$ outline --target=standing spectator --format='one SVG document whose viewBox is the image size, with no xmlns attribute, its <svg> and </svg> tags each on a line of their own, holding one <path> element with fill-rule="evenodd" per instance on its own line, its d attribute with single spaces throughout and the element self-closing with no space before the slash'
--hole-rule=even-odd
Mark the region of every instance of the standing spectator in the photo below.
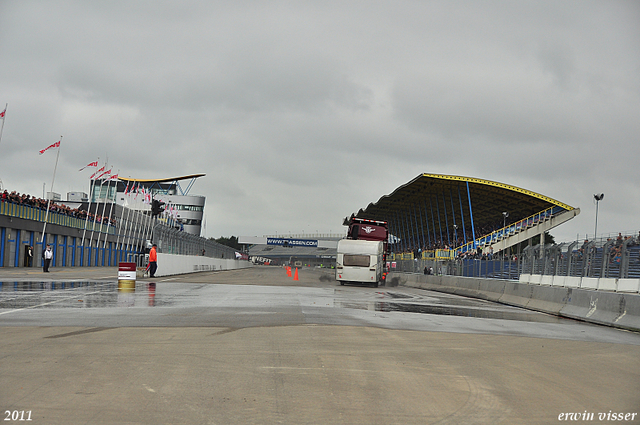
<svg viewBox="0 0 640 425">
<path fill-rule="evenodd" d="M 157 268 L 157 249 L 156 251 L 157 245 L 155 244 L 154 243 L 149 253 L 149 270 L 150 276 L 151 278 L 155 277 L 155 275 Z"/>
<path fill-rule="evenodd" d="M 43 256 L 44 257 L 44 261 L 43 272 L 49 272 L 49 268 L 53 257 L 53 254 L 51 246 L 47 243 L 46 249 Z"/>
<path fill-rule="evenodd" d="M 26 251 L 25 266 L 28 267 L 32 267 L 33 261 L 33 247 L 30 245 L 29 245 Z"/>
</svg>

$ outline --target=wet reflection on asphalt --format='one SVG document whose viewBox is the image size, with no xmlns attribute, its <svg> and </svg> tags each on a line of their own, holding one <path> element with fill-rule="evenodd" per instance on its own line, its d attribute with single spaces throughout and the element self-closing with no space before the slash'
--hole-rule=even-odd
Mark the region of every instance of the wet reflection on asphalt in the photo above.
<svg viewBox="0 0 640 425">
<path fill-rule="evenodd" d="M 136 282 L 135 290 L 118 289 L 118 282 L 100 282 L 78 281 L 74 282 L 0 282 L 0 315 L 12 311 L 27 309 L 49 309 L 116 308 L 181 307 L 210 306 L 239 308 L 309 306 L 375 311 L 425 314 L 555 323 L 565 319 L 549 315 L 497 304 L 486 301 L 442 294 L 435 295 L 408 293 L 397 290 L 370 290 L 356 287 L 346 288 L 338 287 L 316 288 L 243 286 L 165 282 L 160 283 Z"/>
<path fill-rule="evenodd" d="M 134 292 L 118 290 L 118 282 L 0 282 L 0 309 L 64 308 L 97 308 L 120 307 L 152 307 L 157 305 L 155 295 L 156 283 L 137 283 Z"/>
</svg>

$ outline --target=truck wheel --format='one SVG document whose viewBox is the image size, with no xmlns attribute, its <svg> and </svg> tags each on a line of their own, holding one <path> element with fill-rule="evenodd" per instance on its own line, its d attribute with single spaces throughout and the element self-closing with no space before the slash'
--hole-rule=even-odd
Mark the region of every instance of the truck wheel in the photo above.
<svg viewBox="0 0 640 425">
<path fill-rule="evenodd" d="M 377 288 L 379 285 L 378 281 L 377 283 L 376 281 L 373 285 L 374 288 Z"/>
</svg>

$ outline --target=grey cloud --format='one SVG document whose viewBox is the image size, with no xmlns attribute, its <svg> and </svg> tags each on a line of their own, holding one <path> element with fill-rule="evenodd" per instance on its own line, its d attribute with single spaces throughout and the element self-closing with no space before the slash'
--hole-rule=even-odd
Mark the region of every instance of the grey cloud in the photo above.
<svg viewBox="0 0 640 425">
<path fill-rule="evenodd" d="M 191 191 L 207 196 L 208 236 L 340 230 L 341 219 L 424 172 L 464 175 L 500 181 L 543 193 L 586 211 L 559 233 L 591 232 L 591 191 L 607 192 L 599 228 L 637 227 L 637 204 L 637 187 L 627 183 L 638 181 L 637 163 L 640 128 L 640 12 L 637 2 L 397 2 L 123 1 L 103 2 L 11 0 L 0 2 L 0 104 L 10 103 L 0 150 L 0 177 L 5 185 L 20 191 L 41 193 L 43 183 L 50 184 L 53 156 L 37 157 L 37 150 L 65 134 L 56 184 L 61 192 L 88 188 L 87 176 L 76 170 L 94 158 L 107 159 L 125 176 L 152 178 L 206 172 Z"/>
</svg>

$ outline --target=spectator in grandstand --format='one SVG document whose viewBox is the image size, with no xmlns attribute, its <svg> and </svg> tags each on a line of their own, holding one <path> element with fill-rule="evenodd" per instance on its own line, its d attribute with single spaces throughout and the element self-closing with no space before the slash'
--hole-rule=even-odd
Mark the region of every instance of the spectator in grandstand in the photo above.
<svg viewBox="0 0 640 425">
<path fill-rule="evenodd" d="M 2 194 L 0 198 L 2 202 L 8 202 L 20 205 L 23 205 L 43 210 L 47 210 L 48 200 L 38 198 L 25 194 L 21 194 L 15 191 L 9 193 L 6 189 Z M 51 212 L 67 215 L 67 216 L 85 219 L 87 215 L 86 211 L 77 208 L 73 209 L 63 204 L 58 205 L 56 202 L 52 201 L 49 207 Z M 89 218 L 97 222 L 115 226 L 116 222 L 114 219 L 110 219 L 108 216 L 102 217 L 89 213 Z"/>
<path fill-rule="evenodd" d="M 578 251 L 580 259 L 583 256 L 586 250 L 589 243 L 588 239 L 585 239 L 583 245 L 580 247 Z"/>
</svg>

